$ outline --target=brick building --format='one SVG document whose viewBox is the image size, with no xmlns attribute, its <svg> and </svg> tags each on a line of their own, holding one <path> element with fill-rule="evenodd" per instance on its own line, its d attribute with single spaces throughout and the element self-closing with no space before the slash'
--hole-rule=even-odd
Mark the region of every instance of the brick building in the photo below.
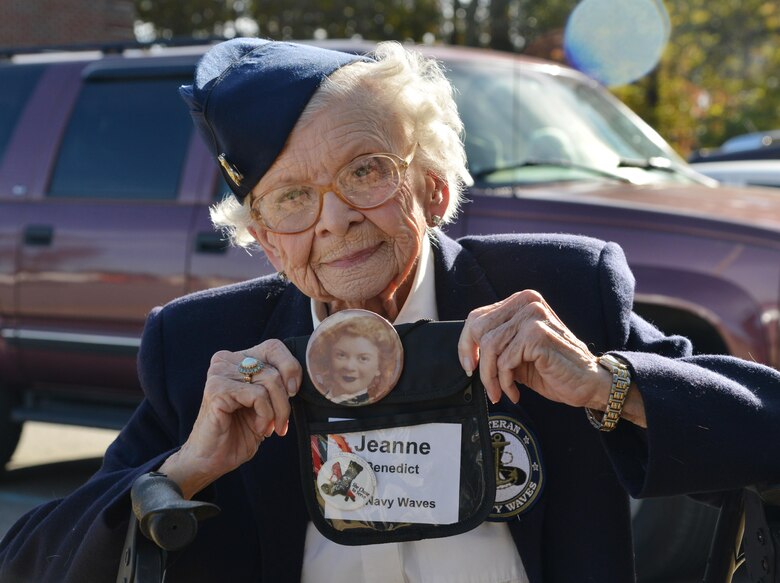
<svg viewBox="0 0 780 583">
<path fill-rule="evenodd" d="M 134 8 L 132 0 L 0 0 L 0 46 L 18 46 L 66 45 L 134 40 L 133 24 L 134 20 Z"/>
</svg>

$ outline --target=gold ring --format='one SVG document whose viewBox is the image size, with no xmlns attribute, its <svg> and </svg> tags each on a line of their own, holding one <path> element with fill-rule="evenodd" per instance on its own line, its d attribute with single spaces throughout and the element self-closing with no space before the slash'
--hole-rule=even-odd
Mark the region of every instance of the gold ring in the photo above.
<svg viewBox="0 0 780 583">
<path fill-rule="evenodd" d="M 238 371 L 243 375 L 243 381 L 251 384 L 253 375 L 264 369 L 266 364 L 252 357 L 246 356 L 241 362 L 238 367 Z"/>
</svg>

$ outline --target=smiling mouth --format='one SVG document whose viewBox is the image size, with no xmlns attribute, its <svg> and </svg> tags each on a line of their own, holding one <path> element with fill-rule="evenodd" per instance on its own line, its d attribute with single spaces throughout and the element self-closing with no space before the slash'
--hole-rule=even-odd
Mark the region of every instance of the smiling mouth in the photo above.
<svg viewBox="0 0 780 583">
<path fill-rule="evenodd" d="M 383 245 L 379 243 L 376 245 L 329 260 L 323 262 L 324 265 L 332 267 L 348 267 L 362 262 L 370 257 Z"/>
<path fill-rule="evenodd" d="M 351 383 L 356 381 L 357 379 L 358 378 L 354 376 L 350 376 L 342 375 L 341 379 L 342 377 L 343 382 L 347 383 Z"/>
</svg>

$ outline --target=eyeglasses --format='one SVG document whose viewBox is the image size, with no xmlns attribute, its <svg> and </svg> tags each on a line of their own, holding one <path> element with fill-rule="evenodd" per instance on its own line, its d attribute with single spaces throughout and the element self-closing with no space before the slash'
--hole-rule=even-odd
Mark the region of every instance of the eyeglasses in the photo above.
<svg viewBox="0 0 780 583">
<path fill-rule="evenodd" d="M 254 219 L 262 223 L 267 230 L 275 233 L 292 234 L 303 232 L 314 225 L 321 214 L 323 195 L 331 190 L 344 202 L 351 207 L 360 210 L 372 209 L 381 205 L 393 197 L 405 180 L 405 174 L 415 154 L 416 146 L 405 160 L 392 153 L 378 153 L 359 156 L 340 169 L 331 184 L 323 187 L 308 185 L 286 185 L 263 192 L 252 202 L 252 214 Z"/>
</svg>

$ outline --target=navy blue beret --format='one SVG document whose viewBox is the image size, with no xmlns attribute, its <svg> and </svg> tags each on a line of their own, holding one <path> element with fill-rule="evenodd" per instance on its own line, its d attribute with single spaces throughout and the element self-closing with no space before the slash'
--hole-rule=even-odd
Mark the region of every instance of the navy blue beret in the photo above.
<svg viewBox="0 0 780 583">
<path fill-rule="evenodd" d="M 219 162 L 226 181 L 241 202 L 268 170 L 282 150 L 300 115 L 324 78 L 343 66 L 367 58 L 313 46 L 251 38 L 238 38 L 216 45 L 203 56 L 197 67 L 193 84 L 182 86 L 179 91 L 189 106 L 194 123 Z"/>
</svg>

